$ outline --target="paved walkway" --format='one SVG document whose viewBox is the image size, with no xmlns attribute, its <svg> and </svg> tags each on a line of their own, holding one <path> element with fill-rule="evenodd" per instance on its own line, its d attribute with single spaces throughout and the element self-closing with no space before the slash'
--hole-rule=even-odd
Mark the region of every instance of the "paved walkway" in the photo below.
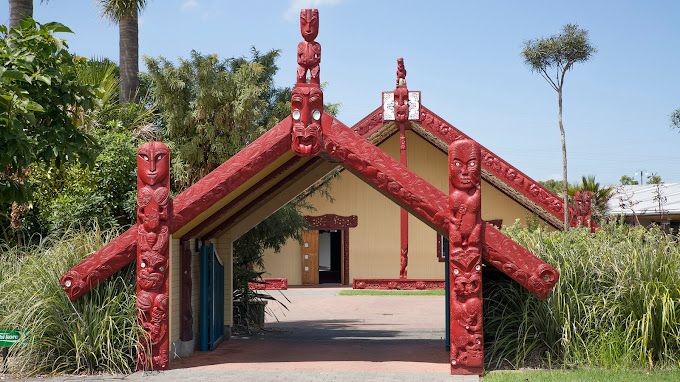
<svg viewBox="0 0 680 382">
<path fill-rule="evenodd" d="M 234 338 L 222 343 L 214 352 L 198 352 L 192 357 L 173 361 L 171 370 L 158 373 L 138 373 L 124 377 L 100 377 L 95 380 L 194 381 L 292 381 L 296 382 L 319 381 L 436 381 L 449 381 L 458 380 L 449 375 L 448 355 L 444 346 L 444 296 L 337 296 L 341 288 L 294 288 L 283 292 L 274 291 L 270 292 L 286 304 L 288 309 L 270 304 L 272 315 L 267 316 L 266 333 L 249 338 Z M 85 380 L 74 376 L 63 380 Z"/>
<path fill-rule="evenodd" d="M 277 304 L 270 303 L 270 313 L 267 317 L 267 332 L 253 338 L 234 338 L 221 344 L 215 352 L 197 354 L 193 357 L 175 362 L 171 373 L 182 370 L 195 373 L 245 378 L 257 376 L 259 381 L 370 381 L 424 381 L 449 380 L 448 354 L 444 347 L 444 300 L 442 296 L 337 296 L 341 288 L 295 288 L 281 292 L 275 291 L 269 292 L 287 306 L 288 310 Z"/>
</svg>

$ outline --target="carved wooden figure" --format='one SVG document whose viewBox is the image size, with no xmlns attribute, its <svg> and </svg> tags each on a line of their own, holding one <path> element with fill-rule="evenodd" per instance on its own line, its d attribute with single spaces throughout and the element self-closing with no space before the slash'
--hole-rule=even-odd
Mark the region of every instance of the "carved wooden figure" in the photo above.
<svg viewBox="0 0 680 382">
<path fill-rule="evenodd" d="M 309 83 L 320 85 L 320 80 L 319 76 L 320 72 L 321 50 L 321 45 L 314 41 L 318 35 L 319 27 L 319 15 L 317 9 L 302 9 L 300 13 L 300 27 L 302 36 L 304 40 L 299 43 L 297 49 L 297 59 L 298 63 L 297 76 L 297 83 L 307 83 L 307 71 L 310 76 Z"/>
<path fill-rule="evenodd" d="M 147 142 L 139 148 L 137 158 L 137 254 L 136 271 L 137 315 L 140 325 L 146 332 L 145 338 L 140 339 L 137 369 L 165 369 L 169 366 L 168 311 L 168 298 L 169 230 L 172 207 L 169 184 L 169 148 L 161 142 Z"/>
<path fill-rule="evenodd" d="M 394 92 L 394 99 L 395 119 L 399 125 L 400 137 L 400 163 L 407 168 L 407 146 L 405 130 L 409 115 L 409 108 L 408 89 L 406 83 L 406 71 L 403 58 L 397 58 L 397 85 Z M 404 279 L 407 278 L 408 255 L 408 211 L 402 208 L 400 212 L 400 278 Z"/>
<path fill-rule="evenodd" d="M 453 374 L 482 374 L 483 368 L 482 286 L 482 246 L 484 223 L 481 218 L 481 155 L 479 146 L 473 140 L 458 140 L 449 145 L 449 204 L 450 216 L 449 227 L 450 255 L 451 305 L 450 330 L 451 346 L 450 361 Z"/>
<path fill-rule="evenodd" d="M 571 217 L 571 222 L 570 226 L 575 227 L 588 227 L 593 233 L 598 226 L 592 219 L 592 205 L 593 193 L 590 191 L 576 191 L 574 195 L 573 207 Z"/>
<path fill-rule="evenodd" d="M 297 154 L 301 156 L 313 156 L 318 154 L 321 150 L 323 142 L 321 124 L 321 116 L 323 112 L 323 94 L 321 90 L 318 86 L 307 84 L 298 84 L 292 89 L 291 104 L 291 114 L 293 119 L 291 148 Z"/>
</svg>

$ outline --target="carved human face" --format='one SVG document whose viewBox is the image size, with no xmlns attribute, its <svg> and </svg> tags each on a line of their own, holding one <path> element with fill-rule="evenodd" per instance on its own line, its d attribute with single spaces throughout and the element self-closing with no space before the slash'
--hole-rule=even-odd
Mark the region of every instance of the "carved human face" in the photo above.
<svg viewBox="0 0 680 382">
<path fill-rule="evenodd" d="M 592 197 L 593 193 L 589 191 L 577 191 L 574 196 L 574 199 L 576 204 L 576 208 L 579 215 L 584 216 L 589 214 L 591 210 L 592 201 Z"/>
<path fill-rule="evenodd" d="M 456 141 L 450 145 L 449 153 L 449 160 L 450 182 L 453 187 L 457 189 L 466 190 L 476 187 L 479 183 L 481 178 L 480 148 L 473 140 L 462 140 Z"/>
<path fill-rule="evenodd" d="M 305 41 L 309 42 L 314 41 L 318 34 L 319 20 L 318 9 L 302 9 L 300 13 L 300 23 L 301 33 Z"/>
<path fill-rule="evenodd" d="M 464 272 L 454 277 L 454 289 L 458 297 L 463 297 L 475 295 L 478 293 L 481 286 L 481 279 L 478 273 L 472 272 Z"/>
<path fill-rule="evenodd" d="M 137 279 L 141 288 L 145 290 L 161 290 L 164 284 L 165 278 L 165 273 L 167 269 L 167 263 L 166 258 L 156 251 L 146 251 L 142 253 L 140 263 L 138 267 L 139 271 Z"/>
<path fill-rule="evenodd" d="M 322 143 L 322 134 L 320 122 L 323 109 L 323 96 L 321 90 L 315 87 L 297 87 L 293 89 L 291 101 L 293 122 L 292 143 L 292 150 L 299 155 L 306 156 L 311 156 L 316 155 L 320 152 Z"/>
<path fill-rule="evenodd" d="M 137 162 L 137 167 L 138 177 L 147 185 L 153 186 L 159 183 L 163 183 L 167 178 L 169 174 L 169 150 L 167 146 L 160 142 L 146 142 L 138 149 Z"/>
</svg>

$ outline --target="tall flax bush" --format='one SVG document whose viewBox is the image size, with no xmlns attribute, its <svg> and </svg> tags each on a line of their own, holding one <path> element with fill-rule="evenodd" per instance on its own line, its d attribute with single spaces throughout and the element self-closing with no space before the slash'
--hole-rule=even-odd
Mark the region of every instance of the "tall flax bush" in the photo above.
<svg viewBox="0 0 680 382">
<path fill-rule="evenodd" d="M 545 301 L 539 301 L 507 279 L 497 275 L 485 285 L 487 361 L 492 368 L 508 363 L 514 367 L 529 365 L 591 366 L 612 368 L 625 367 L 680 367 L 680 246 L 677 236 L 667 234 L 654 227 L 648 229 L 611 223 L 604 226 L 594 235 L 583 229 L 549 232 L 541 229 L 528 230 L 516 225 L 505 230 L 511 237 L 559 269 L 561 277 L 552 295 Z"/>
<path fill-rule="evenodd" d="M 129 267 L 73 304 L 67 299 L 58 282 L 60 275 L 110 239 L 116 232 L 102 232 L 96 229 L 91 231 L 72 231 L 61 237 L 42 241 L 38 246 L 27 248 L 1 248 L 0 257 L 0 329 L 19 329 L 25 334 L 21 342 L 10 349 L 10 372 L 25 375 L 60 373 L 85 373 L 100 372 L 127 373 L 135 370 L 135 344 L 139 329 L 135 320 L 134 270 Z"/>
</svg>

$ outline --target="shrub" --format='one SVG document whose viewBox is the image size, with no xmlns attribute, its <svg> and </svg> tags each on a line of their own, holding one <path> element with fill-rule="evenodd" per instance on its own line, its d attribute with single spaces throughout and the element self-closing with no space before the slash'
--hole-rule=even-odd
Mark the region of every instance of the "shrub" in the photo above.
<svg viewBox="0 0 680 382">
<path fill-rule="evenodd" d="M 140 330 L 136 323 L 135 308 L 134 267 L 128 267 L 77 301 L 70 302 L 58 282 L 60 276 L 78 262 L 116 235 L 115 231 L 103 232 L 96 229 L 90 231 L 71 231 L 61 237 L 44 239 L 38 246 L 26 248 L 3 248 L 0 257 L 0 329 L 19 329 L 25 334 L 21 341 L 10 349 L 10 372 L 25 375 L 65 373 L 92 373 L 96 372 L 127 373 L 134 371 L 136 358 L 135 347 Z"/>
<path fill-rule="evenodd" d="M 675 236 L 664 233 L 658 227 L 646 228 L 608 223 L 592 235 L 585 229 L 549 232 L 543 229 L 527 230 L 515 225 L 506 229 L 507 234 L 545 260 L 558 268 L 561 276 L 551 296 L 546 301 L 539 301 L 509 279 L 499 276 L 488 282 L 485 291 L 487 362 L 494 368 L 508 362 L 512 367 L 544 365 L 555 363 L 564 366 L 586 366 L 612 368 L 625 367 L 677 367 L 680 360 L 680 247 Z"/>
</svg>

